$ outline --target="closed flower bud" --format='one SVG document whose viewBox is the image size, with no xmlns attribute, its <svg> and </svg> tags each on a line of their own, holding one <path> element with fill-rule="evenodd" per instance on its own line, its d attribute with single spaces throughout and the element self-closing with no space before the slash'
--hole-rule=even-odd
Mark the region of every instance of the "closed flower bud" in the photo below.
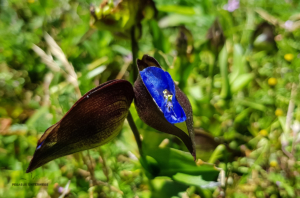
<svg viewBox="0 0 300 198">
<path fill-rule="evenodd" d="M 140 38 L 141 34 L 141 22 L 144 18 L 149 19 L 157 15 L 157 10 L 153 1 L 154 0 L 135 0 L 137 1 L 125 0 L 115 2 L 112 0 L 104 0 L 99 7 L 90 6 L 90 11 L 91 15 L 90 24 L 91 28 L 97 28 L 101 30 L 107 30 L 120 37 L 121 38 L 130 38 L 131 27 L 136 26 L 135 31 L 136 39 Z"/>
<path fill-rule="evenodd" d="M 144 54 L 142 60 L 137 60 L 138 69 L 140 74 L 134 85 L 134 89 L 135 97 L 134 101 L 139 116 L 146 124 L 159 131 L 175 135 L 182 140 L 195 159 L 196 156 L 194 139 L 193 122 L 192 107 L 187 97 L 174 83 L 169 73 L 162 70 L 161 66 L 159 64 L 154 58 Z"/>
<path fill-rule="evenodd" d="M 87 93 L 77 101 L 61 120 L 47 129 L 43 135 L 39 140 L 33 157 L 27 170 L 27 173 L 32 171 L 46 163 L 57 158 L 77 152 L 97 147 L 106 143 L 118 135 L 122 127 L 124 120 L 128 114 L 129 108 L 134 96 L 133 87 L 128 81 L 122 80 L 112 80 L 98 86 Z"/>
<path fill-rule="evenodd" d="M 225 38 L 222 27 L 218 20 L 217 18 L 209 29 L 207 33 L 206 37 L 208 40 L 208 44 L 209 49 L 215 53 L 219 53 L 223 47 L 225 43 L 226 38 Z"/>
<path fill-rule="evenodd" d="M 267 22 L 262 22 L 257 26 L 255 32 L 254 30 L 250 43 L 251 41 L 251 48 L 255 51 L 264 51 L 270 54 L 274 53 L 274 52 L 278 51 L 278 49 L 275 40 L 275 27 Z"/>
</svg>

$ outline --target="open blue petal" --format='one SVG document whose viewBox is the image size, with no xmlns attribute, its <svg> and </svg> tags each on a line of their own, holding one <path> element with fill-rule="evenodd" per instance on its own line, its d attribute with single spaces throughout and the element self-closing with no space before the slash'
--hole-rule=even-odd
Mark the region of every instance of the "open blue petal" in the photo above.
<svg viewBox="0 0 300 198">
<path fill-rule="evenodd" d="M 164 71 L 160 68 L 151 66 L 146 68 L 140 72 L 141 77 L 144 84 L 152 97 L 160 109 L 163 113 L 165 118 L 171 123 L 173 124 L 182 122 L 186 120 L 186 116 L 181 106 L 178 102 L 176 98 L 175 85 L 169 73 Z M 167 100 L 165 97 L 165 93 L 163 92 L 166 90 L 168 91 L 168 95 L 172 95 L 173 96 L 171 100 Z"/>
</svg>

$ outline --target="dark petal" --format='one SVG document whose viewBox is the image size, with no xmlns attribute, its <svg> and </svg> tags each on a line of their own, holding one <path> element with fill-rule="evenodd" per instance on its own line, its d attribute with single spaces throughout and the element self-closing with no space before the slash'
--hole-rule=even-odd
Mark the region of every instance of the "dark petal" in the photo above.
<svg viewBox="0 0 300 198">
<path fill-rule="evenodd" d="M 186 123 L 190 138 L 192 142 L 193 151 L 192 155 L 195 157 L 196 156 L 195 141 L 195 137 L 193 125 L 193 116 L 192 107 L 187 97 L 180 89 L 177 85 L 175 85 L 176 95 L 176 97 L 179 103 L 182 107 L 186 115 Z"/>
<path fill-rule="evenodd" d="M 162 132 L 163 132 L 175 135 L 182 140 L 188 149 L 195 159 L 196 157 L 194 136 L 193 123 L 193 117 L 191 104 L 185 94 L 181 91 L 177 85 L 175 85 L 176 94 L 176 98 L 183 109 L 186 115 L 186 124 L 189 134 L 187 134 L 183 131 L 167 121 L 163 114 L 158 107 L 149 93 L 143 82 L 139 76 L 134 85 L 134 91 L 135 97 L 134 101 L 139 116 L 142 120 L 144 122 L 151 127 Z M 144 54 L 142 60 L 137 60 L 138 69 L 141 71 L 146 68 L 152 66 L 160 68 L 162 67 L 159 64 L 154 58 Z"/>
<path fill-rule="evenodd" d="M 46 163 L 57 158 L 77 152 L 97 147 L 106 143 L 117 136 L 122 127 L 124 120 L 128 113 L 129 108 L 134 96 L 133 87 L 128 81 L 122 80 L 112 80 L 98 86 L 87 93 L 77 101 L 60 121 L 47 129 L 43 135 L 38 141 L 37 148 L 27 170 L 27 173 L 32 171 Z"/>
<path fill-rule="evenodd" d="M 142 59 L 143 60 L 139 60 L 138 58 L 137 62 L 138 70 L 141 71 L 146 68 L 151 66 L 155 66 L 156 67 L 161 68 L 160 64 L 152 57 L 147 55 L 144 55 Z"/>
</svg>

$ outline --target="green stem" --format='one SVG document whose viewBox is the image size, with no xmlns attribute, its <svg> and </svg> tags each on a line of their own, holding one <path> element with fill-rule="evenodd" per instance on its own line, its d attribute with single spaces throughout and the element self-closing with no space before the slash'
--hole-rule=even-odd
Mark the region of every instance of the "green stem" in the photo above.
<svg viewBox="0 0 300 198">
<path fill-rule="evenodd" d="M 132 66 L 131 79 L 132 83 L 133 81 L 134 83 L 138 76 L 138 70 L 136 61 L 137 59 L 139 47 L 138 49 L 138 43 L 136 39 L 135 30 L 136 26 L 133 26 L 131 29 L 131 42 L 132 56 L 133 62 Z M 130 112 L 130 110 L 127 117 L 128 122 L 135 137 L 139 151 L 141 157 L 141 161 L 140 161 L 145 168 L 147 169 L 148 167 L 147 161 L 142 149 L 142 142 L 137 128 Z"/>
<path fill-rule="evenodd" d="M 149 171 L 150 170 L 149 167 L 146 157 L 144 154 L 142 147 L 142 141 L 140 137 L 140 135 L 134 121 L 132 116 L 130 112 L 130 110 L 127 116 L 127 120 L 132 131 L 135 137 L 137 144 L 140 155 L 140 162 L 142 166 L 144 169 Z"/>
<path fill-rule="evenodd" d="M 138 49 L 139 51 L 137 40 L 136 42 L 135 27 L 137 26 L 133 26 L 131 29 L 131 42 L 132 58 L 133 61 L 132 68 L 131 81 L 133 82 L 137 79 L 138 73 L 137 65 L 136 62 L 138 54 Z"/>
<path fill-rule="evenodd" d="M 139 151 L 141 157 L 144 157 L 142 149 L 142 142 L 140 136 L 140 135 L 134 121 L 132 116 L 130 112 L 130 110 L 127 116 L 127 120 L 132 131 L 135 137 Z"/>
</svg>

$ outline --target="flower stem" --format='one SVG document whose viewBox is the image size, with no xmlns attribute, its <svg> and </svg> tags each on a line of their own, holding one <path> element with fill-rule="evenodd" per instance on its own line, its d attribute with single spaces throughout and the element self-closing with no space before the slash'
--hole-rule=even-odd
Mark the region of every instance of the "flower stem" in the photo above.
<svg viewBox="0 0 300 198">
<path fill-rule="evenodd" d="M 134 135 L 136 140 L 140 155 L 141 157 L 145 156 L 143 155 L 142 146 L 142 142 L 140 136 L 140 135 L 134 121 L 130 111 L 129 112 L 127 116 L 127 120 Z"/>
<path fill-rule="evenodd" d="M 135 24 L 131 29 L 131 42 L 132 58 L 133 62 L 132 66 L 131 79 L 132 83 L 133 81 L 134 83 L 138 76 L 138 71 L 137 64 L 136 60 L 137 60 L 139 48 L 138 45 L 136 38 L 135 30 L 137 26 Z M 130 111 L 129 112 L 127 118 L 128 122 L 133 133 L 135 137 L 140 155 L 140 161 L 142 165 L 146 169 L 148 169 L 148 166 L 147 161 L 142 149 L 142 142 L 140 136 L 140 135 L 134 121 Z"/>
<path fill-rule="evenodd" d="M 131 42 L 132 58 L 133 62 L 132 67 L 131 79 L 133 83 L 136 79 L 138 75 L 138 71 L 136 62 L 138 51 L 138 44 L 135 37 L 135 27 L 137 26 L 132 26 L 131 31 Z M 142 142 L 140 138 L 140 135 L 134 121 L 130 111 L 129 112 L 127 118 L 128 121 L 136 140 L 138 147 L 140 155 L 143 156 L 142 151 Z"/>
<path fill-rule="evenodd" d="M 138 75 L 138 71 L 136 63 L 137 58 L 138 54 L 138 50 L 139 50 L 138 46 L 138 42 L 136 40 L 135 30 L 136 26 L 133 26 L 131 29 L 131 42 L 132 58 L 133 62 L 132 67 L 131 80 L 133 83 L 136 79 Z"/>
<path fill-rule="evenodd" d="M 149 167 L 146 157 L 144 154 L 142 147 L 142 141 L 140 137 L 140 135 L 134 121 L 130 111 L 129 112 L 127 116 L 127 120 L 134 135 L 137 143 L 138 149 L 140 154 L 140 158 L 139 160 L 141 164 L 144 169 L 149 171 L 150 170 Z"/>
</svg>

